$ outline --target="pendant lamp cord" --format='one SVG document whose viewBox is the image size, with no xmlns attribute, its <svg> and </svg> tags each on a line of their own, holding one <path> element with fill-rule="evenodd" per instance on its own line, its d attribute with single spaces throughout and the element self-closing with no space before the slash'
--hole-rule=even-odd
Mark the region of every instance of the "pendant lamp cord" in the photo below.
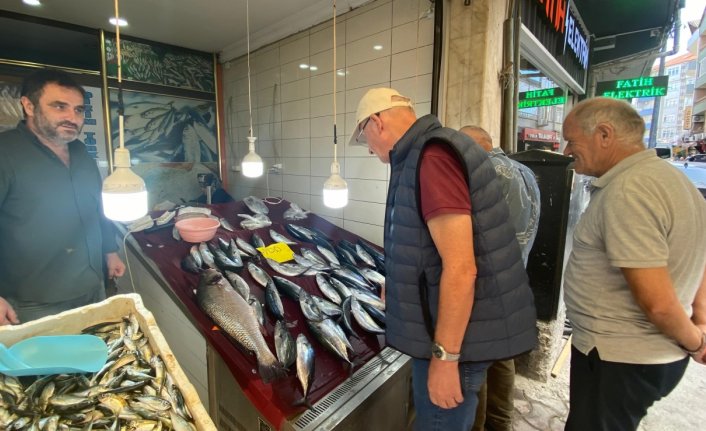
<svg viewBox="0 0 706 431">
<path fill-rule="evenodd" d="M 336 124 L 337 118 L 336 104 L 337 90 L 336 84 L 337 78 L 336 53 L 337 52 L 336 31 L 336 2 L 337 1 L 333 0 L 333 130 L 334 138 L 333 136 L 334 148 L 334 162 L 337 162 L 337 128 Z"/>
<path fill-rule="evenodd" d="M 248 82 L 248 94 L 249 116 L 250 122 L 249 137 L 253 137 L 252 111 L 251 94 L 251 81 L 250 60 L 250 56 L 249 19 L 249 2 L 250 1 L 246 0 L 246 30 L 247 52 L 247 60 Z"/>
<path fill-rule="evenodd" d="M 115 23 L 116 37 L 116 43 L 118 90 L 118 109 L 117 107 L 119 126 L 119 145 L 121 149 L 124 148 L 124 108 L 122 86 L 121 59 L 121 51 L 119 21 L 119 15 L 118 0 L 114 0 L 114 4 L 116 25 Z"/>
</svg>

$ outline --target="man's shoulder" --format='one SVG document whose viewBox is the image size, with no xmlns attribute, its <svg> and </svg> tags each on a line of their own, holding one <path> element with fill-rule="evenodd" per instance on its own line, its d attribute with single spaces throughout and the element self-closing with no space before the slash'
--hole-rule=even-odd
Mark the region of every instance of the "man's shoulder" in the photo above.
<svg viewBox="0 0 706 431">
<path fill-rule="evenodd" d="M 14 128 L 1 132 L 0 133 L 0 148 L 7 148 L 12 145 L 16 144 L 23 141 L 24 137 L 18 128 Z"/>
</svg>

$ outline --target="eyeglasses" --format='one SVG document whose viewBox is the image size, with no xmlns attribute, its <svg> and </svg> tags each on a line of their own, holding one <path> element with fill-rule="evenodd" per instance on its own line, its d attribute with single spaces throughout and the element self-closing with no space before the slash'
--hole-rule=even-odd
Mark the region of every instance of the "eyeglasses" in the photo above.
<svg viewBox="0 0 706 431">
<path fill-rule="evenodd" d="M 357 143 L 362 145 L 367 144 L 366 140 L 364 135 L 363 135 L 365 128 L 373 115 L 379 115 L 379 113 L 374 113 L 376 114 L 371 114 L 365 121 L 360 129 L 358 134 L 355 140 L 356 142 Z"/>
</svg>

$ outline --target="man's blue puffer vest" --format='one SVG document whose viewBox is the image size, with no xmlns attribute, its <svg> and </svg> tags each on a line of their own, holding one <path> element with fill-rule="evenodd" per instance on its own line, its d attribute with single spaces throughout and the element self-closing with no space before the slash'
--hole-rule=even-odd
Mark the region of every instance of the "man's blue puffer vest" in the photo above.
<svg viewBox="0 0 706 431">
<path fill-rule="evenodd" d="M 421 152 L 427 143 L 442 141 L 454 148 L 466 171 L 472 210 L 473 240 L 477 271 L 474 304 L 461 349 L 461 361 L 483 361 L 509 358 L 533 349 L 537 342 L 536 317 L 533 295 L 530 289 L 521 254 L 496 175 L 494 168 L 485 151 L 464 134 L 442 126 L 434 116 L 428 115 L 417 120 L 396 144 L 390 153 L 391 175 L 388 192 L 384 234 L 386 278 L 386 338 L 389 345 L 415 358 L 430 358 L 433 332 L 437 317 L 440 278 L 442 269 L 441 260 L 420 211 L 418 182 Z M 470 238 L 458 238 L 458 241 L 470 241 Z"/>
</svg>

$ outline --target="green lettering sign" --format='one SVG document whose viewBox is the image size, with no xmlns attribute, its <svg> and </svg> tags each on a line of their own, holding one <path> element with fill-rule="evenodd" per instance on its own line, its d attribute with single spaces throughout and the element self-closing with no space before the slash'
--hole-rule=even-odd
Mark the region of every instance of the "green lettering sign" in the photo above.
<svg viewBox="0 0 706 431">
<path fill-rule="evenodd" d="M 556 105 L 565 103 L 566 99 L 564 95 L 564 90 L 558 86 L 553 88 L 533 90 L 519 93 L 518 109 L 534 108 L 539 107 Z"/>
<path fill-rule="evenodd" d="M 668 84 L 668 76 L 645 77 L 641 77 L 619 80 L 598 82 L 596 86 L 596 94 L 612 98 L 625 99 L 664 96 L 667 94 Z"/>
</svg>

